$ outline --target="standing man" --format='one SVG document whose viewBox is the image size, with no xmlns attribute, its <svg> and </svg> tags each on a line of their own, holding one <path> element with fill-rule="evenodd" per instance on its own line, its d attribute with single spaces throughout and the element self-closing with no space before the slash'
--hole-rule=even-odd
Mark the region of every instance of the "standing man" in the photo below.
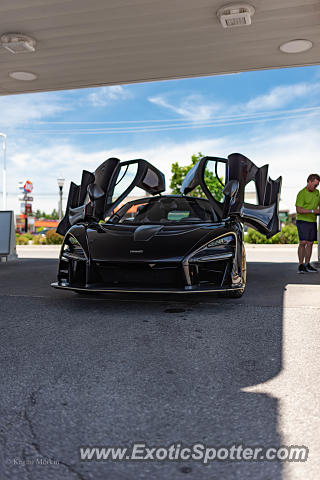
<svg viewBox="0 0 320 480">
<path fill-rule="evenodd" d="M 312 252 L 313 242 L 317 240 L 317 219 L 316 215 L 320 215 L 320 193 L 317 189 L 320 181 L 320 176 L 317 174 L 309 174 L 307 181 L 307 186 L 300 191 L 297 196 L 296 203 L 297 219 L 296 223 L 299 237 L 299 244 L 298 251 L 299 265 L 297 273 L 301 274 L 308 272 L 313 273 L 318 271 L 310 265 L 310 261 Z"/>
</svg>

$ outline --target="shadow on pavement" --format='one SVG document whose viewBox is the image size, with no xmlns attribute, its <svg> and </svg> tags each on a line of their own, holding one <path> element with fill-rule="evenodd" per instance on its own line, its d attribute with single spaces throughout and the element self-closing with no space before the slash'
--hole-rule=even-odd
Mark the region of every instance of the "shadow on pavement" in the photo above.
<svg viewBox="0 0 320 480">
<path fill-rule="evenodd" d="M 212 462 L 206 467 L 195 461 L 179 462 L 104 462 L 80 463 L 77 448 L 82 445 L 129 445 L 135 441 L 160 446 L 180 442 L 187 446 L 200 442 L 212 446 L 228 446 L 235 445 L 274 447 L 282 445 L 278 430 L 278 400 L 266 394 L 246 393 L 241 388 L 263 382 L 276 376 L 282 369 L 282 298 L 287 283 L 319 282 L 317 275 L 295 275 L 295 264 L 250 263 L 246 295 L 237 301 L 212 296 L 114 295 L 80 297 L 73 293 L 54 290 L 48 286 L 55 279 L 56 260 L 21 260 L 0 266 L 1 349 L 3 353 L 0 383 L 1 387 L 3 457 L 0 478 L 35 479 L 65 479 L 126 480 L 147 478 L 229 480 L 233 479 L 282 480 L 282 465 L 278 462 Z M 38 457 L 58 460 L 60 464 L 45 466 L 26 462 Z M 12 464 L 14 458 L 22 459 L 20 465 Z"/>
</svg>

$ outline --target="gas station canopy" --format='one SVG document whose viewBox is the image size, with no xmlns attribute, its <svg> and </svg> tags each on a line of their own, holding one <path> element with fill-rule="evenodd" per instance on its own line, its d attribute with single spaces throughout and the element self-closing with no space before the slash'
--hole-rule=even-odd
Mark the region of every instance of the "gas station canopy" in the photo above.
<svg viewBox="0 0 320 480">
<path fill-rule="evenodd" d="M 217 0 L 22 0 L 2 0 L 0 6 L 0 35 L 1 39 L 0 58 L 0 95 L 31 92 L 88 87 L 217 74 L 251 70 L 316 64 L 320 64 L 320 0 L 257 0 L 232 4 Z"/>
</svg>

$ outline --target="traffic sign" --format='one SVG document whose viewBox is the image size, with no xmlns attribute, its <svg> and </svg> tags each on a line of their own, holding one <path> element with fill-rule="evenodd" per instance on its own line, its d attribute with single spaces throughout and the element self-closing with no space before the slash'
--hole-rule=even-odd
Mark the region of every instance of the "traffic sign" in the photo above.
<svg viewBox="0 0 320 480">
<path fill-rule="evenodd" d="M 33 189 L 33 185 L 31 181 L 27 180 L 24 184 L 24 191 L 26 194 L 31 193 Z"/>
</svg>

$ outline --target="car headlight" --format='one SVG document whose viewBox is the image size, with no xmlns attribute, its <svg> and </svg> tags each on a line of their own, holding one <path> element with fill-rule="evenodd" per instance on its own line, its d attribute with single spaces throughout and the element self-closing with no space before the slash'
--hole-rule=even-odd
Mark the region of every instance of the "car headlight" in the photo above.
<svg viewBox="0 0 320 480">
<path fill-rule="evenodd" d="M 218 249 L 215 247 L 222 247 L 229 246 L 234 247 L 236 242 L 235 236 L 230 234 L 211 241 L 191 254 L 188 258 L 187 261 L 191 263 L 198 263 L 231 259 L 234 255 L 234 249 Z"/>
<path fill-rule="evenodd" d="M 227 235 L 225 236 L 214 240 L 208 244 L 207 245 L 206 247 L 208 248 L 212 248 L 212 247 L 228 245 L 234 242 L 235 239 L 233 235 Z"/>
</svg>

